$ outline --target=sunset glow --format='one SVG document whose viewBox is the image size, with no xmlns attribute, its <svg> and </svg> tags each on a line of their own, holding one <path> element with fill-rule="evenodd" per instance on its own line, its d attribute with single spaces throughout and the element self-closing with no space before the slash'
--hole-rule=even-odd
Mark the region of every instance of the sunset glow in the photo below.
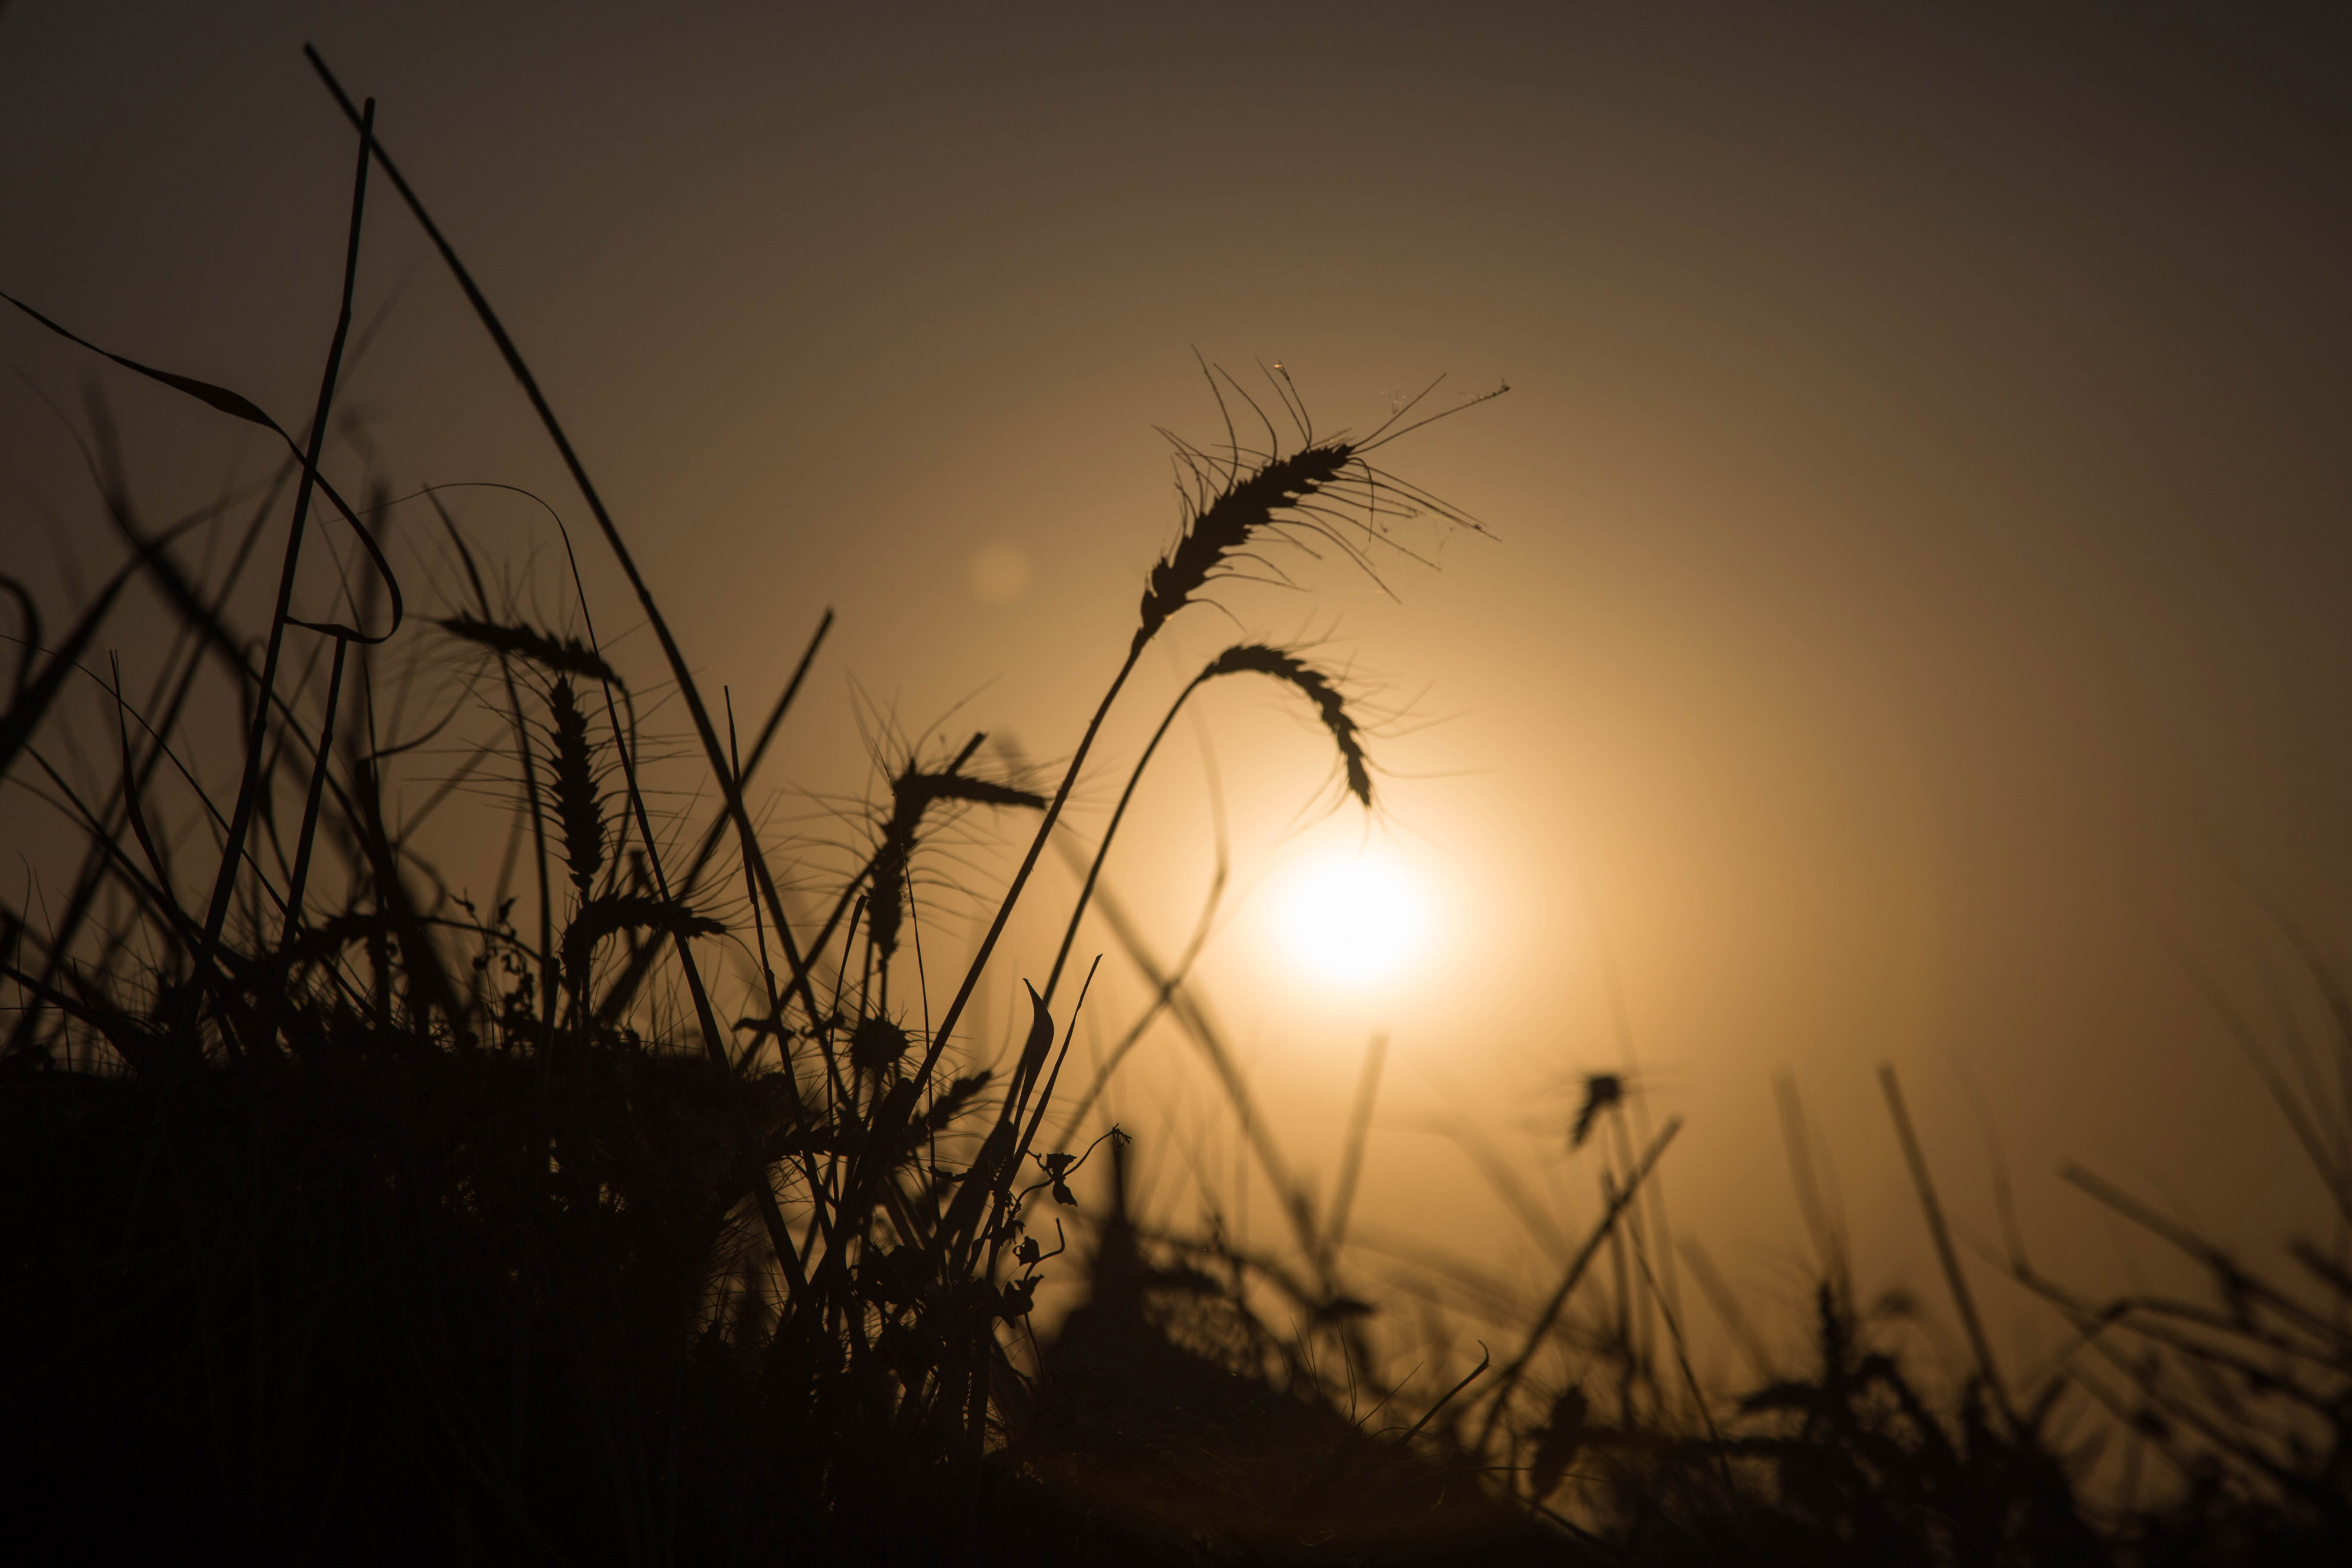
<svg viewBox="0 0 2352 1568">
<path fill-rule="evenodd" d="M 1409 968 L 1426 944 L 1431 921 L 1425 894 L 1401 867 L 1381 859 L 1332 857 L 1300 868 L 1284 891 L 1280 918 L 1285 938 L 1293 954 L 1321 978 L 1352 984 L 1391 979 Z"/>
<path fill-rule="evenodd" d="M 607 1563 L 1588 1564 L 2352 1560 L 2352 5 L 1185 6 L 0 0 L 0 1482 L 13 1560 L 515 1559 Z"/>
</svg>

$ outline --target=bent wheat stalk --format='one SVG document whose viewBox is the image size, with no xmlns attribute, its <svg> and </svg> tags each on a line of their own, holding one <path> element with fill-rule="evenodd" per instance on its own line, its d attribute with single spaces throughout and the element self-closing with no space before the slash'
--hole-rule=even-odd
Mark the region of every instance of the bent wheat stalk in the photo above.
<svg viewBox="0 0 2352 1568">
<path fill-rule="evenodd" d="M 1219 491 L 1195 506 L 1179 541 L 1150 572 L 1130 647 L 1091 717 L 1036 831 L 966 973 L 928 1046 L 920 1075 L 932 1071 L 965 1009 L 1048 841 L 1106 718 L 1151 638 L 1176 612 L 1195 601 L 1210 581 L 1223 575 L 1261 538 L 1295 522 L 1312 501 L 1344 478 L 1365 476 L 1358 449 L 1342 440 L 1270 459 L 1244 475 L 1234 464 Z"/>
<path fill-rule="evenodd" d="M 1147 766 L 1189 698 L 1204 685 L 1223 675 L 1256 673 L 1282 681 L 1306 695 L 1331 736 L 1344 768 L 1348 791 L 1369 810 L 1373 801 L 1368 762 L 1357 726 L 1333 680 L 1316 667 L 1278 648 L 1258 643 L 1230 646 L 1196 674 L 1174 700 L 1132 769 L 1081 887 L 1043 993 L 1050 1005 L 1113 841 Z"/>
</svg>

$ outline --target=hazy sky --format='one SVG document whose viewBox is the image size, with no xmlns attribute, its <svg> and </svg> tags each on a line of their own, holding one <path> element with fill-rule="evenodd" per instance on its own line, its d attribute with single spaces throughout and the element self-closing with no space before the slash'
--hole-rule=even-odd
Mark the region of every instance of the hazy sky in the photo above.
<svg viewBox="0 0 2352 1568">
<path fill-rule="evenodd" d="M 1930 1288 L 1871 1069 L 1894 1061 L 1963 1224 L 1993 1231 L 1979 1102 L 2008 1150 L 2032 1233 L 2105 1270 L 2110 1234 L 2049 1173 L 2072 1154 L 2252 1239 L 2313 1221 L 2319 1195 L 2191 976 L 2209 970 L 2275 1041 L 2316 1021 L 2278 919 L 2352 963 L 2352 51 L 2330 8 L 1731 6 L 866 7 L 16 3 L 0 13 L 0 285 L 120 351 L 236 387 L 298 424 L 332 317 L 352 143 L 298 51 L 313 39 L 357 93 L 529 354 L 708 678 L 764 706 L 824 605 L 842 616 L 778 779 L 854 792 L 878 716 L 1064 753 L 1125 643 L 1144 571 L 1176 524 L 1158 423 L 1203 441 L 1223 432 L 1193 361 L 1284 363 L 1324 425 L 1364 429 L 1443 371 L 1437 403 L 1509 382 L 1507 397 L 1398 444 L 1383 460 L 1490 526 L 1388 576 L 1391 601 L 1336 563 L 1299 563 L 1303 593 L 1239 589 L 1223 601 L 1250 634 L 1310 639 L 1391 717 L 1373 731 L 1386 799 L 1368 841 L 1433 890 L 1436 937 L 1417 968 L 1373 995 L 1340 996 L 1272 959 L 1266 914 L 1289 867 L 1368 841 L 1355 809 L 1318 815 L 1328 755 L 1274 695 L 1220 691 L 1201 709 L 1231 808 L 1238 910 L 1203 970 L 1301 1159 L 1325 1158 L 1368 1033 L 1397 1041 L 1360 1212 L 1496 1249 L 1495 1204 L 1426 1118 L 1467 1113 L 1588 1213 L 1594 1173 L 1561 1145 L 1576 1072 L 1618 1062 L 1608 954 L 1656 1113 L 1689 1119 L 1669 1170 L 1678 1217 L 1735 1270 L 1785 1289 L 1798 1244 L 1769 1084 L 1793 1071 L 1832 1151 L 1867 1270 Z M 411 224 L 377 193 L 361 308 L 399 302 L 350 388 L 393 480 L 526 484 L 584 521 L 513 389 Z M 94 367 L 21 320 L 0 323 L 0 559 L 47 581 L 111 559 L 72 444 L 34 389 L 73 410 Z M 1200 747 L 1188 736 L 1146 789 L 1118 881 L 1169 948 L 1187 929 L 1211 852 Z M 105 382 L 158 517 L 263 456 L 231 428 L 115 378 Z M 1160 704 L 1235 623 L 1194 611 L 1139 691 L 1080 806 L 1093 826 Z M 526 504 L 484 493 L 468 517 L 550 547 Z M 1171 1038 L 1138 1061 L 1139 1086 L 1184 1061 Z"/>
</svg>

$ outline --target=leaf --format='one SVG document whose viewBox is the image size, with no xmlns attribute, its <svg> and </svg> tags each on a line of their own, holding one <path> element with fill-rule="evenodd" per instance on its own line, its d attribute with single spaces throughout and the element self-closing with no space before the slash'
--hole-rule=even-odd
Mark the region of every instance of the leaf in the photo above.
<svg viewBox="0 0 2352 1568">
<path fill-rule="evenodd" d="M 105 350 L 82 338 L 3 290 L 0 297 L 53 332 L 132 371 L 167 385 L 236 418 L 262 426 L 284 436 L 285 433 L 268 414 L 237 393 L 199 380 L 157 370 Z"/>
<path fill-rule="evenodd" d="M 1053 1043 L 1055 1026 L 1045 1003 L 1031 984 L 1024 979 L 1024 984 L 1033 1003 L 1033 1020 L 1013 1082 L 1019 1097 L 1025 1100 L 1027 1089 L 1034 1081 Z"/>
<path fill-rule="evenodd" d="M 392 627 L 381 634 L 370 635 L 339 622 L 308 621 L 289 615 L 286 622 L 314 632 L 367 644 L 382 643 L 397 631 L 405 614 L 404 597 L 397 579 L 374 538 L 340 493 L 311 465 L 300 446 L 270 415 L 240 394 L 201 380 L 155 369 L 104 349 L 78 335 L 13 296 L 0 290 L 0 297 L 54 333 L 130 371 L 166 385 L 233 417 L 260 426 L 278 435 L 351 529 L 389 593 Z"/>
</svg>

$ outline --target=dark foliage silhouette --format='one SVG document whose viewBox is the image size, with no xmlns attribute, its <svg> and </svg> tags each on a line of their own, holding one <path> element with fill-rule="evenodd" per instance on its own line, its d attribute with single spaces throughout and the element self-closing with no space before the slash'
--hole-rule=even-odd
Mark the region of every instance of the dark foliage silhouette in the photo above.
<svg viewBox="0 0 2352 1568">
<path fill-rule="evenodd" d="M 2352 1279 L 2341 1249 L 2298 1243 L 2292 1277 L 2263 1272 L 2084 1172 L 2076 1184 L 2201 1270 L 2212 1299 L 2084 1300 L 2015 1253 L 2006 1268 L 2074 1327 L 2081 1354 L 2027 1388 L 2001 1379 L 1895 1078 L 1885 1095 L 1976 1366 L 1957 1388 L 1927 1384 L 1877 1341 L 1826 1226 L 1806 1359 L 1730 1394 L 1699 1385 L 1653 1181 L 1680 1122 L 1650 1132 L 1619 1074 L 1591 1073 L 1567 1142 L 1601 1166 L 1600 1216 L 1493 1352 L 1433 1341 L 1427 1387 L 1371 1353 L 1348 1228 L 1385 1047 L 1371 1050 L 1330 1202 L 1287 1167 L 1187 974 L 1148 951 L 1103 876 L 1139 778 L 1188 697 L 1225 674 L 1265 675 L 1312 709 L 1347 797 L 1372 804 L 1372 762 L 1344 682 L 1294 651 L 1244 640 L 1201 668 L 1153 733 L 1091 855 L 1060 821 L 1108 714 L 1158 632 L 1229 578 L 1281 574 L 1281 546 L 1327 547 L 1369 573 L 1412 553 L 1405 525 L 1475 526 L 1370 461 L 1428 418 L 1416 403 L 1360 440 L 1317 431 L 1285 372 L 1223 390 L 1265 424 L 1265 444 L 1175 445 L 1187 508 L 1177 541 L 1148 573 L 1136 629 L 1057 778 L 915 746 L 884 770 L 871 832 L 807 918 L 796 905 L 819 875 L 763 841 L 749 793 L 831 624 L 827 616 L 744 753 L 730 701 L 711 705 L 522 355 L 358 107 L 310 57 L 359 135 L 340 314 L 303 437 L 236 393 L 110 353 L 20 303 L 28 320 L 279 440 L 282 466 L 263 492 L 149 534 L 123 486 L 103 495 L 131 554 L 56 635 L 30 588 L 3 578 L 19 630 L 0 738 L 10 810 L 57 812 L 79 863 L 51 896 L 0 906 L 0 977 L 11 997 L 0 1077 L 0 1492 L 25 1559 L 605 1563 L 2180 1563 L 2338 1560 L 2352 1529 Z M 373 175 L 426 232 L 555 444 L 662 657 L 624 675 L 577 597 L 575 631 L 499 602 L 444 494 L 420 491 L 460 570 L 451 591 L 404 584 L 372 527 L 390 492 L 352 507 L 325 475 Z M 1293 1257 L 1154 1228 L 1134 1211 L 1124 1130 L 1082 1138 L 1101 1077 L 1162 1016 L 1205 1054 L 1298 1243 Z M 908 1004 L 921 940 L 919 868 L 957 824 L 1012 832 L 1021 851 L 942 1012 Z M 1018 1041 L 961 1027 L 1049 843 L 1082 877 Z M 1087 986 L 1062 1007 L 1064 970 L 1091 915 L 1150 986 L 1151 1005 L 1066 1120 L 1061 1079 Z M 425 742 L 475 722 L 522 883 L 436 862 L 423 823 L 460 788 Z M 2277 1092 L 2348 1221 L 2352 1103 L 2318 1080 Z M 167 605 L 180 636 L 143 696 L 94 658 L 130 592 Z M 348 621 L 299 619 L 293 591 L 314 512 L 357 542 Z M 2150 1500 L 2087 1482 L 2095 1440 L 2155 1455 L 2179 1479 Z M 392 661 L 426 645 L 449 680 L 436 715 L 400 720 Z M 287 530 L 266 628 L 239 622 L 236 590 L 279 517 Z M 637 703 L 660 689 L 692 727 L 686 761 L 657 759 Z M 1048 1268 L 1085 1269 L 1086 1300 L 1055 1328 L 1030 1322 Z M 693 768 L 713 807 L 683 816 L 646 782 L 656 765 Z M 226 716 L 236 777 L 198 767 L 191 735 Z M 2352 1008 L 2315 955 L 2309 961 L 2352 1067 Z M 2093 1399 L 2112 1415 L 2094 1439 L 2062 1439 L 2061 1408 Z M 202 579 L 173 549 L 208 534 L 227 565 Z M 1689 1247 L 1685 1250 L 1735 1337 L 1752 1334 Z M 100 712 L 102 768 L 69 731 Z M 1432 1268 L 1433 1292 L 1478 1290 Z"/>
</svg>

